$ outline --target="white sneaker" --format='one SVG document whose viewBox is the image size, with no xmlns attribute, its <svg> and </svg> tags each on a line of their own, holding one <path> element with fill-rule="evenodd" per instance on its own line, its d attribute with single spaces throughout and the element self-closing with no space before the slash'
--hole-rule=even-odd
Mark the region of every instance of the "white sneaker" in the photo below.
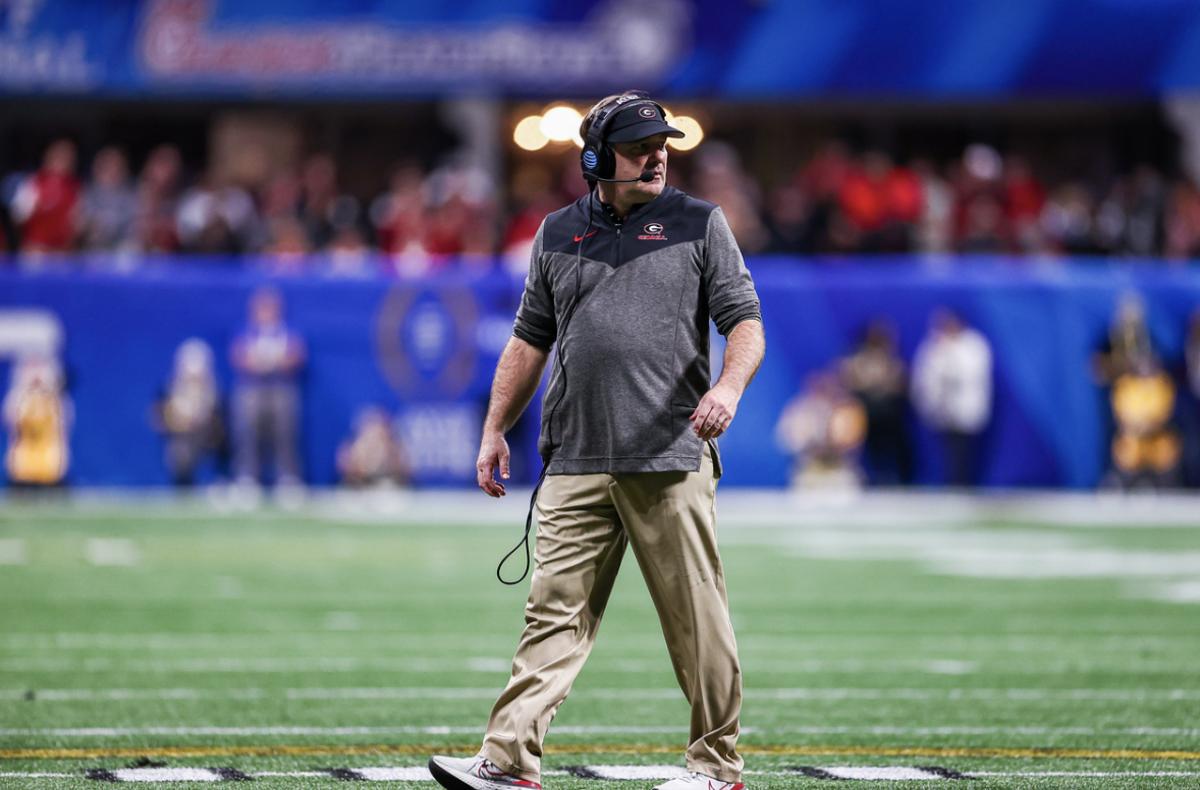
<svg viewBox="0 0 1200 790">
<path fill-rule="evenodd" d="M 654 790 L 746 790 L 743 782 L 726 782 L 697 772 L 693 772 L 686 775 L 668 781 L 655 787 Z"/>
<path fill-rule="evenodd" d="M 429 760 L 428 769 L 436 781 L 448 790 L 511 790 L 516 787 L 526 790 L 541 790 L 541 784 L 514 776 L 505 772 L 493 763 L 479 756 L 468 758 L 458 758 L 436 755 Z"/>
</svg>

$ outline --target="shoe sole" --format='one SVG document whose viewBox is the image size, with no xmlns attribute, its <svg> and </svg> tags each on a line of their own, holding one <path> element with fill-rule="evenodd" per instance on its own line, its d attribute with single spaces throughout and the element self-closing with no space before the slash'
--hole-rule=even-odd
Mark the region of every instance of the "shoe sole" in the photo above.
<svg viewBox="0 0 1200 790">
<path fill-rule="evenodd" d="M 432 776 L 440 785 L 448 790 L 476 790 L 478 789 L 460 779 L 439 765 L 435 760 L 431 758 L 428 763 L 428 769 Z"/>
</svg>

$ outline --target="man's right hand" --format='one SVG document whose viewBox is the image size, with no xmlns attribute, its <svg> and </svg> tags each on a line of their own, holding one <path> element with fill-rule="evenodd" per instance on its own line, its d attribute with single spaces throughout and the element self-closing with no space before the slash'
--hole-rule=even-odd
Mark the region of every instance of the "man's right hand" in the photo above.
<svg viewBox="0 0 1200 790">
<path fill-rule="evenodd" d="M 501 479 L 507 479 L 509 475 L 510 450 L 503 435 L 500 431 L 485 431 L 482 438 L 480 450 L 476 465 L 478 486 L 491 497 L 503 497 L 506 492 L 503 483 L 495 479 L 495 474 L 498 469 Z"/>
</svg>

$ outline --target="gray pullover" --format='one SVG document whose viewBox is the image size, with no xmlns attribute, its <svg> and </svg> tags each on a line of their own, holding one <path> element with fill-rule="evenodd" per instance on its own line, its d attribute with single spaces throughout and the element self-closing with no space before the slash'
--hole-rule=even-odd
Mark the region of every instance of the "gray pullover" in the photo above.
<svg viewBox="0 0 1200 790">
<path fill-rule="evenodd" d="M 516 337 L 547 351 L 557 342 L 561 363 L 554 362 L 543 405 L 539 450 L 551 474 L 619 473 L 699 470 L 702 443 L 687 419 L 710 386 L 709 321 L 725 336 L 742 320 L 761 320 L 758 295 L 721 209 L 668 186 L 657 198 L 636 208 L 620 223 L 602 208 L 597 197 L 588 195 L 546 217 L 535 239 L 530 269 L 513 330 Z"/>
</svg>

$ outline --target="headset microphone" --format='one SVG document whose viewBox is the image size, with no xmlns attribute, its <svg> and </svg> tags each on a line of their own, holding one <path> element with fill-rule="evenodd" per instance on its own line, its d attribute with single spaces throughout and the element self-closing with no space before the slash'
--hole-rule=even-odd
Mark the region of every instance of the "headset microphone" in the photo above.
<svg viewBox="0 0 1200 790">
<path fill-rule="evenodd" d="M 644 172 L 638 178 L 626 179 L 616 179 L 604 178 L 596 176 L 589 176 L 597 181 L 609 183 L 622 183 L 645 182 L 649 182 L 654 180 L 656 173 L 652 172 Z"/>
</svg>

